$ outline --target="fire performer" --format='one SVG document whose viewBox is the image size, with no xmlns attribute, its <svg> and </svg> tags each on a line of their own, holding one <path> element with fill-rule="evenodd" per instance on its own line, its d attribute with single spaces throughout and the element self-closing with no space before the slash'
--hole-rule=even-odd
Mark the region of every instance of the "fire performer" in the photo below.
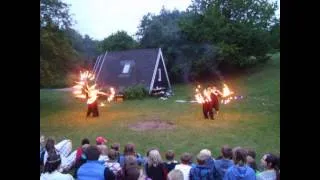
<svg viewBox="0 0 320 180">
<path fill-rule="evenodd" d="M 209 116 L 211 120 L 215 119 L 213 117 L 213 113 L 212 108 L 213 108 L 212 104 L 213 105 L 211 101 L 212 101 L 211 96 L 211 89 L 212 88 L 208 87 L 207 88 L 203 90 L 203 94 L 204 96 L 202 104 L 203 114 L 205 119 L 209 119 Z"/>
<path fill-rule="evenodd" d="M 82 93 L 86 95 L 85 96 L 87 100 L 88 103 L 87 104 L 88 109 L 87 112 L 87 117 L 89 117 L 92 113 L 94 118 L 99 116 L 98 105 L 97 100 L 96 98 L 93 102 L 89 103 L 89 98 L 91 98 L 90 95 L 90 90 L 88 84 L 89 83 L 85 81 L 85 83 L 82 90 Z"/>
<path fill-rule="evenodd" d="M 207 102 L 202 103 L 203 113 L 205 119 L 209 119 L 207 118 L 211 117 L 209 118 L 213 120 L 214 118 L 213 116 L 212 105 L 211 103 L 206 101 Z M 209 117 L 208 115 L 209 113 Z"/>
<path fill-rule="evenodd" d="M 108 94 L 99 90 L 96 88 L 97 84 L 90 85 L 90 81 L 91 83 L 92 84 L 94 80 L 94 74 L 92 74 L 88 71 L 84 72 L 85 73 L 80 72 L 80 81 L 74 86 L 74 90 L 73 93 L 77 98 L 86 99 L 88 109 L 87 112 L 87 117 L 89 117 L 92 113 L 93 117 L 97 117 L 99 116 L 98 103 L 98 99 L 99 95 L 109 96 L 108 97 L 108 102 L 110 102 L 114 97 L 115 92 L 113 88 L 110 88 L 110 93 Z"/>
<path fill-rule="evenodd" d="M 209 86 L 201 92 L 201 87 L 199 84 L 195 90 L 196 91 L 195 96 L 196 101 L 200 104 L 202 104 L 203 114 L 205 119 L 210 119 L 214 120 L 214 115 L 218 115 L 220 107 L 220 103 L 219 98 L 221 98 L 223 104 L 228 104 L 231 100 L 236 99 L 242 99 L 243 97 L 242 96 L 238 97 L 240 98 L 231 96 L 231 95 L 235 93 L 231 91 L 230 90 L 226 84 L 224 82 L 223 87 L 223 92 L 220 91 L 214 86 L 211 87 Z M 214 108 L 215 112 L 214 114 L 213 110 Z"/>
<path fill-rule="evenodd" d="M 208 88 L 204 90 L 204 95 L 206 98 L 204 102 L 202 103 L 203 113 L 205 119 L 209 119 L 209 118 L 213 120 L 215 119 L 214 117 L 215 113 L 217 115 L 219 111 L 220 104 L 219 101 L 219 97 L 221 97 L 224 95 L 214 86 L 212 87 L 208 87 Z M 215 110 L 213 113 L 213 109 Z"/>
<path fill-rule="evenodd" d="M 97 117 L 99 116 L 98 105 L 97 101 L 96 99 L 93 103 L 89 104 L 88 105 L 87 116 L 88 118 L 91 114 L 92 112 L 93 117 Z"/>
<path fill-rule="evenodd" d="M 214 115 L 215 113 L 215 116 L 218 115 L 219 111 L 220 104 L 219 97 L 223 97 L 223 93 L 218 90 L 214 85 L 211 90 L 210 96 L 211 100 L 210 103 L 211 103 L 211 107 L 209 108 L 211 108 L 210 112 L 212 115 L 211 114 L 211 119 L 214 119 Z M 213 114 L 213 108 L 215 111 Z"/>
</svg>

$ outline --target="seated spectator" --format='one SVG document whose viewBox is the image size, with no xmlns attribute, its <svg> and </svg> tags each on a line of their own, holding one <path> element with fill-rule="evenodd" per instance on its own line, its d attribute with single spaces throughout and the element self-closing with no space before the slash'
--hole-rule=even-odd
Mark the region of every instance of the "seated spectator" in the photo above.
<svg viewBox="0 0 320 180">
<path fill-rule="evenodd" d="M 252 168 L 255 172 L 255 173 L 257 176 L 260 172 L 257 167 L 256 162 L 257 161 L 250 156 L 247 156 L 247 165 Z"/>
<path fill-rule="evenodd" d="M 107 148 L 106 143 L 108 142 L 107 139 L 103 138 L 105 137 L 99 136 L 96 138 L 96 144 L 99 149 L 102 147 L 105 148 Z"/>
<path fill-rule="evenodd" d="M 103 146 L 99 145 L 101 146 L 97 146 L 100 152 L 100 155 L 98 160 L 103 164 L 105 164 L 109 159 L 108 154 L 108 150 L 107 146 Z"/>
<path fill-rule="evenodd" d="M 151 148 L 149 148 L 146 153 L 146 156 L 143 157 L 143 161 L 144 165 L 143 163 L 144 168 L 144 172 L 146 172 L 147 165 L 149 154 L 151 150 L 158 150 L 159 152 L 159 149 L 155 147 Z"/>
<path fill-rule="evenodd" d="M 140 176 L 140 170 L 136 156 L 130 155 L 126 156 L 125 156 L 123 168 L 124 179 L 127 180 L 137 180 Z"/>
<path fill-rule="evenodd" d="M 124 151 L 123 155 L 120 155 L 120 159 L 119 162 L 122 168 L 124 165 L 125 156 L 129 156 L 130 155 L 135 156 L 138 164 L 140 167 L 143 164 L 144 160 L 142 156 L 138 153 L 137 154 L 135 150 L 135 146 L 133 143 L 129 143 L 124 147 Z"/>
<path fill-rule="evenodd" d="M 249 157 L 250 156 L 254 159 L 256 159 L 256 152 L 252 149 L 247 149 L 247 153 Z"/>
<path fill-rule="evenodd" d="M 165 155 L 167 162 L 165 162 L 165 167 L 166 165 L 167 172 L 169 172 L 175 168 L 175 167 L 178 163 L 179 162 L 174 159 L 175 155 L 173 151 L 172 150 L 168 150 L 170 151 L 167 151 Z"/>
<path fill-rule="evenodd" d="M 118 179 L 122 179 L 120 178 L 124 175 L 123 174 L 120 164 L 117 161 L 117 155 L 115 150 L 111 149 L 108 152 L 108 159 L 104 165 L 107 167 L 115 174 L 117 180 Z"/>
<path fill-rule="evenodd" d="M 110 169 L 106 167 L 98 161 L 99 155 L 100 157 L 100 152 L 97 146 L 93 146 L 91 145 L 85 150 L 85 154 L 87 158 L 87 161 L 78 169 L 77 174 L 77 180 L 97 179 L 115 180 L 115 177 L 112 171 L 108 170 Z"/>
<path fill-rule="evenodd" d="M 40 134 L 40 165 L 41 165 L 45 164 L 43 163 L 44 161 L 44 155 L 46 150 L 45 147 L 45 136 Z"/>
<path fill-rule="evenodd" d="M 75 166 L 74 177 L 77 178 L 77 172 L 80 166 L 86 162 L 87 160 L 86 154 L 85 153 L 86 149 L 91 145 L 89 144 L 83 144 L 81 147 L 81 154 L 78 161 L 76 161 Z"/>
<path fill-rule="evenodd" d="M 234 165 L 233 165 L 227 170 L 223 179 L 224 180 L 239 180 L 237 179 L 246 180 L 255 180 L 256 178 L 256 176 L 254 170 L 246 164 L 247 151 L 244 149 L 240 147 L 238 147 L 234 149 L 233 153 L 233 157 Z"/>
<path fill-rule="evenodd" d="M 278 157 L 273 154 L 266 154 L 262 157 L 261 161 L 261 165 L 266 169 L 257 175 L 257 180 L 280 180 L 280 161 Z"/>
<path fill-rule="evenodd" d="M 214 173 L 212 172 L 212 168 L 210 166 L 206 165 L 207 155 L 199 153 L 197 156 L 197 160 L 198 164 L 194 167 L 190 169 L 190 173 L 189 176 L 190 180 L 213 180 L 214 178 Z"/>
<path fill-rule="evenodd" d="M 119 163 L 120 163 L 120 143 L 114 143 L 111 145 L 111 149 L 115 150 L 116 154 L 116 158 Z"/>
<path fill-rule="evenodd" d="M 191 154 L 189 153 L 183 153 L 181 156 L 180 161 L 181 159 L 181 164 L 177 164 L 175 167 L 175 169 L 180 170 L 183 174 L 184 180 L 189 180 L 189 175 L 191 167 L 192 168 L 190 164 L 190 162 L 192 158 Z"/>
<path fill-rule="evenodd" d="M 120 152 L 120 143 L 114 143 L 111 145 L 111 149 L 115 150 L 116 152 Z"/>
<path fill-rule="evenodd" d="M 96 143 L 97 147 L 99 145 L 106 145 L 107 141 L 108 143 L 107 139 L 103 138 L 105 137 L 99 136 L 96 138 Z"/>
<path fill-rule="evenodd" d="M 75 164 L 76 167 L 80 167 L 83 154 L 84 154 L 84 149 L 90 145 L 90 143 L 89 139 L 85 138 L 83 140 L 82 138 L 81 145 L 81 146 L 77 148 Z"/>
<path fill-rule="evenodd" d="M 215 161 L 213 157 L 212 156 L 211 151 L 207 149 L 204 149 L 200 151 L 201 156 L 204 156 L 205 158 L 205 164 L 209 167 L 211 168 L 213 174 L 216 174 L 215 163 Z"/>
<path fill-rule="evenodd" d="M 162 161 L 161 155 L 160 154 L 158 150 L 154 149 L 155 150 L 151 150 L 149 153 L 148 159 L 146 165 L 146 173 L 147 177 L 153 180 L 162 180 L 166 179 L 167 175 L 167 169 L 166 169 L 164 164 Z"/>
<path fill-rule="evenodd" d="M 58 171 L 59 168 L 61 164 L 61 160 L 60 155 L 55 152 L 50 152 L 46 161 L 44 168 L 44 170 L 40 177 L 40 180 L 49 180 L 53 179 L 66 180 L 73 180 L 74 178 L 69 174 L 63 174 Z"/>
<path fill-rule="evenodd" d="M 55 140 L 52 138 L 48 138 L 45 147 L 46 151 L 44 155 L 44 163 L 45 165 L 49 153 L 54 152 L 61 155 L 61 165 L 59 170 L 60 172 L 69 170 L 75 164 L 76 156 L 76 151 L 75 151 L 70 154 L 70 153 L 72 149 L 72 145 L 71 140 L 66 139 L 62 141 L 55 145 Z"/>
<path fill-rule="evenodd" d="M 175 169 L 171 171 L 168 173 L 167 179 L 170 180 L 184 180 L 183 174 L 181 170 Z"/>
<path fill-rule="evenodd" d="M 258 168 L 256 162 L 256 152 L 252 149 L 247 149 L 247 154 L 248 152 L 247 159 L 247 164 L 255 171 L 256 175 L 261 172 L 258 171 Z"/>
<path fill-rule="evenodd" d="M 222 158 L 218 160 L 215 160 L 215 167 L 216 171 L 215 175 L 215 179 L 220 180 L 222 180 L 225 174 L 225 173 L 229 167 L 230 167 L 234 164 L 232 160 L 231 161 L 232 155 L 232 149 L 228 146 L 226 145 L 221 148 L 221 156 Z"/>
<path fill-rule="evenodd" d="M 53 153 L 60 154 L 59 152 L 55 147 L 55 140 L 53 138 L 49 137 L 47 140 L 45 147 L 44 162 L 43 162 L 45 166 L 46 161 L 48 157 L 49 152 L 51 154 Z"/>
<path fill-rule="evenodd" d="M 148 157 L 151 150 L 156 150 L 160 151 L 158 148 L 154 147 L 150 148 L 149 148 L 146 153 L 146 156 L 144 158 L 144 163 L 147 163 Z"/>
</svg>

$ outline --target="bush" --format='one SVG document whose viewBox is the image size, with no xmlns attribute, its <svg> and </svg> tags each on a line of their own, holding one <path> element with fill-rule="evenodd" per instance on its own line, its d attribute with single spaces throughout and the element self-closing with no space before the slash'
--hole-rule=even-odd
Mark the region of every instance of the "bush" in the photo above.
<svg viewBox="0 0 320 180">
<path fill-rule="evenodd" d="M 143 85 L 137 85 L 129 87 L 124 90 L 124 97 L 127 99 L 142 99 L 148 95 L 148 93 Z"/>
</svg>

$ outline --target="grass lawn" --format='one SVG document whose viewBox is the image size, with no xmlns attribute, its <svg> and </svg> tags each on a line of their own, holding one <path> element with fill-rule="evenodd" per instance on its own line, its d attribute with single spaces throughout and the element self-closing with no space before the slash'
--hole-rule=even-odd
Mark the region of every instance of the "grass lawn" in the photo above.
<svg viewBox="0 0 320 180">
<path fill-rule="evenodd" d="M 99 107 L 100 117 L 96 118 L 85 118 L 87 108 L 85 104 L 74 98 L 70 92 L 47 90 L 40 90 L 40 131 L 47 136 L 53 136 L 58 141 L 65 137 L 71 139 L 73 142 L 74 149 L 79 146 L 82 138 L 87 137 L 94 143 L 95 137 L 101 135 L 111 139 L 114 142 L 119 142 L 122 149 L 126 143 L 131 142 L 136 143 L 137 151 L 144 155 L 149 147 L 159 147 L 162 154 L 167 150 L 171 149 L 175 150 L 178 158 L 182 152 L 192 152 L 195 156 L 202 148 L 207 148 L 211 150 L 215 158 L 220 154 L 220 147 L 223 145 L 250 147 L 257 151 L 257 159 L 261 158 L 262 154 L 266 152 L 280 153 L 280 54 L 275 54 L 270 62 L 247 75 L 235 78 L 227 82 L 230 88 L 239 94 L 245 96 L 243 100 L 230 103 L 226 105 L 221 105 L 221 110 L 218 118 L 213 121 L 203 119 L 201 105 L 192 103 L 178 103 L 174 100 L 188 100 L 193 97 L 194 89 L 195 85 L 179 85 L 173 86 L 176 95 L 165 101 L 152 98 L 147 98 L 143 100 L 135 100 L 109 104 L 105 107 Z M 143 120 L 151 120 L 154 119 L 159 119 L 172 122 L 177 126 L 174 130 L 164 130 L 137 132 L 129 129 L 128 125 Z"/>
</svg>

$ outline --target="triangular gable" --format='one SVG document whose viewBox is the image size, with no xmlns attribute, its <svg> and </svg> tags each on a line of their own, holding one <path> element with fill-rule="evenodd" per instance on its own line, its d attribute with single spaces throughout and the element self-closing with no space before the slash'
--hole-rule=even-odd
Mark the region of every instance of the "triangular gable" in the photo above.
<svg viewBox="0 0 320 180">
<path fill-rule="evenodd" d="M 171 85 L 168 75 L 166 67 L 164 61 L 162 53 L 161 48 L 159 48 L 158 54 L 156 62 L 153 73 L 152 79 L 150 84 L 149 93 L 149 95 L 154 87 L 155 78 L 156 76 L 159 65 L 160 62 L 161 64 L 161 61 L 164 69 L 166 79 L 170 90 L 171 90 Z"/>
</svg>

